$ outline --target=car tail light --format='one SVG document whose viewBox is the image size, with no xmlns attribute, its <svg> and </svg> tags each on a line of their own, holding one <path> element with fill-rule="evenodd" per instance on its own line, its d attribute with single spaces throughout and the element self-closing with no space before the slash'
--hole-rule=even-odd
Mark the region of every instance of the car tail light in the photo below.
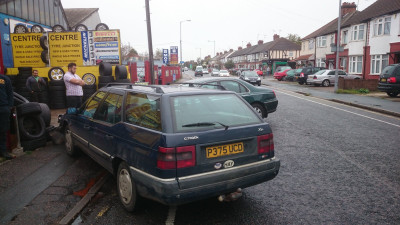
<svg viewBox="0 0 400 225">
<path fill-rule="evenodd" d="M 275 97 L 276 97 L 276 94 L 274 90 L 272 90 Z"/>
<path fill-rule="evenodd" d="M 317 79 L 317 76 L 313 76 L 313 79 Z"/>
<path fill-rule="evenodd" d="M 396 83 L 396 78 L 394 77 L 389 77 L 387 81 L 389 83 Z"/>
<path fill-rule="evenodd" d="M 195 166 L 195 147 L 194 145 L 192 146 L 185 146 L 174 148 L 169 148 L 159 147 L 159 150 L 157 160 L 157 167 L 161 169 L 172 169 L 190 167 Z"/>
<path fill-rule="evenodd" d="M 300 77 L 304 77 L 304 73 L 300 73 Z"/>
<path fill-rule="evenodd" d="M 258 136 L 257 138 L 258 146 L 258 154 L 262 154 L 264 159 L 266 156 L 273 157 L 274 155 L 274 148 L 273 135 L 271 132 L 270 134 Z"/>
</svg>

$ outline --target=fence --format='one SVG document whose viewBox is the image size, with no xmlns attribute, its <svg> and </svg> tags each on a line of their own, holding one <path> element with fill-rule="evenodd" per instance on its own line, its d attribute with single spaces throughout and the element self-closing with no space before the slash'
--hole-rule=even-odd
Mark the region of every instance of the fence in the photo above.
<svg viewBox="0 0 400 225">
<path fill-rule="evenodd" d="M 350 90 L 348 89 L 353 89 L 357 90 L 362 88 L 367 89 L 370 91 L 376 91 L 377 89 L 378 84 L 379 80 L 372 80 L 354 79 L 344 79 L 343 77 L 339 77 L 338 88 L 341 89 Z"/>
</svg>

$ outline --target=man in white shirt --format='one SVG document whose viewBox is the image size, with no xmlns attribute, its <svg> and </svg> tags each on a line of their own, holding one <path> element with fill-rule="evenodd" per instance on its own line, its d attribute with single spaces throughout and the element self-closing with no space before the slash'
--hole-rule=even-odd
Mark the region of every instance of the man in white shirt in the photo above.
<svg viewBox="0 0 400 225">
<path fill-rule="evenodd" d="M 86 85 L 85 84 L 83 80 L 76 74 L 76 64 L 74 63 L 69 63 L 68 66 L 68 71 L 64 76 L 64 81 L 66 88 L 66 92 L 67 108 L 71 107 L 78 108 L 80 107 L 82 103 L 83 91 L 82 86 Z"/>
</svg>

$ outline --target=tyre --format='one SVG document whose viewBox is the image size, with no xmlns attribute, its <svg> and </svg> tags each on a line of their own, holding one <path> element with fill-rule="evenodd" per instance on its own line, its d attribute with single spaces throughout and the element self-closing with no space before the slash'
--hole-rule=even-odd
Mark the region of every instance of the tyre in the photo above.
<svg viewBox="0 0 400 225">
<path fill-rule="evenodd" d="M 41 110 L 40 116 L 41 116 L 44 121 L 45 125 L 45 127 L 46 127 L 50 126 L 51 120 L 51 113 L 49 108 L 47 104 L 41 103 L 39 103 Z"/>
<path fill-rule="evenodd" d="M 98 85 L 98 89 L 102 88 L 103 87 L 107 86 L 108 83 L 99 83 Z"/>
<path fill-rule="evenodd" d="M 391 97 L 395 97 L 400 93 L 398 92 L 387 92 L 387 95 Z"/>
<path fill-rule="evenodd" d="M 258 86 L 262 85 L 261 84 L 261 82 L 258 82 Z"/>
<path fill-rule="evenodd" d="M 97 90 L 97 86 L 94 84 L 92 85 L 86 85 L 82 87 L 83 91 L 85 92 L 86 91 L 90 91 L 95 92 Z"/>
<path fill-rule="evenodd" d="M 47 137 L 45 136 L 43 137 L 38 139 L 32 140 L 21 141 L 21 146 L 22 146 L 24 151 L 33 151 L 37 149 L 38 148 L 46 146 L 47 142 Z"/>
<path fill-rule="evenodd" d="M 131 212 L 137 209 L 137 204 L 139 199 L 139 195 L 137 193 L 136 185 L 130 173 L 130 170 L 128 166 L 125 162 L 121 162 L 118 168 L 117 177 L 117 189 L 119 198 L 125 209 L 129 212 Z"/>
<path fill-rule="evenodd" d="M 115 75 L 116 79 L 127 79 L 127 73 L 128 75 L 126 67 L 122 65 L 117 65 L 115 68 Z"/>
<path fill-rule="evenodd" d="M 49 89 L 50 92 L 57 91 L 64 91 L 65 93 L 66 87 L 64 86 L 50 86 Z"/>
<path fill-rule="evenodd" d="M 90 86 L 96 84 L 96 77 L 91 73 L 87 73 L 83 75 L 82 78 L 82 79 L 85 83 L 85 84 Z"/>
<path fill-rule="evenodd" d="M 328 80 L 323 80 L 322 85 L 323 87 L 327 87 L 330 86 L 330 81 Z"/>
<path fill-rule="evenodd" d="M 14 101 L 18 101 L 19 104 L 17 105 L 21 104 L 30 102 L 26 99 L 26 98 L 17 93 L 14 92 Z"/>
<path fill-rule="evenodd" d="M 86 25 L 82 24 L 79 24 L 75 26 L 75 30 L 76 32 L 87 31 L 88 29 Z"/>
<path fill-rule="evenodd" d="M 98 77 L 99 83 L 109 83 L 114 81 L 114 77 L 112 76 L 100 76 Z"/>
<path fill-rule="evenodd" d="M 301 85 L 303 85 L 305 83 L 303 82 L 297 82 Z"/>
<path fill-rule="evenodd" d="M 35 114 L 39 114 L 41 112 L 41 108 L 39 104 L 40 103 L 34 102 L 29 102 L 27 103 L 22 104 L 18 106 L 17 107 L 17 111 L 18 117 L 21 117 L 26 115 Z"/>
<path fill-rule="evenodd" d="M 58 25 L 54 25 L 52 28 L 52 31 L 55 32 L 64 32 L 65 30 L 65 29 L 62 25 L 56 24 Z"/>
<path fill-rule="evenodd" d="M 50 69 L 48 73 L 48 76 L 50 80 L 63 80 L 63 78 L 64 74 L 65 74 L 63 69 L 59 67 L 54 67 Z"/>
<path fill-rule="evenodd" d="M 32 72 L 32 67 L 18 67 L 18 70 L 20 74 L 23 73 L 29 73 L 31 76 Z"/>
<path fill-rule="evenodd" d="M 70 156 L 77 156 L 79 152 L 79 150 L 75 145 L 73 139 L 72 133 L 69 128 L 68 125 L 66 128 L 65 126 L 64 133 L 65 141 L 66 153 Z"/>
<path fill-rule="evenodd" d="M 49 87 L 54 86 L 64 86 L 65 88 L 65 84 L 63 80 L 50 80 L 49 83 Z"/>
<path fill-rule="evenodd" d="M 66 108 L 66 103 L 51 103 L 50 106 L 51 109 L 66 109 L 67 107 Z"/>
<path fill-rule="evenodd" d="M 257 113 L 259 115 L 263 118 L 266 118 L 267 117 L 267 113 L 264 107 L 257 103 L 252 103 L 254 104 L 251 104 L 253 108 Z"/>
<path fill-rule="evenodd" d="M 39 114 L 29 114 L 18 118 L 18 124 L 20 136 L 21 136 L 21 140 L 32 140 L 40 138 L 44 136 L 45 134 L 45 121 L 44 123 L 42 116 L 41 118 Z"/>
<path fill-rule="evenodd" d="M 101 62 L 99 66 L 99 72 L 100 76 L 111 76 L 112 74 L 112 65 L 109 63 Z"/>
<path fill-rule="evenodd" d="M 131 80 L 129 79 L 118 79 L 114 82 L 119 83 L 131 83 Z"/>
<path fill-rule="evenodd" d="M 14 29 L 14 33 L 19 33 L 17 34 L 22 33 L 27 33 L 29 32 L 27 27 L 26 26 L 22 24 L 19 24 L 15 26 Z"/>
<path fill-rule="evenodd" d="M 49 63 L 49 59 L 48 50 L 45 50 L 41 52 L 41 58 L 44 63 L 48 64 Z"/>
<path fill-rule="evenodd" d="M 48 50 L 48 40 L 47 36 L 43 35 L 40 39 L 40 45 L 44 50 Z"/>
<path fill-rule="evenodd" d="M 44 29 L 39 25 L 33 25 L 31 28 L 31 33 L 43 33 L 44 31 Z"/>
<path fill-rule="evenodd" d="M 100 23 L 96 25 L 95 30 L 99 31 L 104 30 L 109 30 L 108 24 L 107 26 L 105 23 Z"/>
</svg>

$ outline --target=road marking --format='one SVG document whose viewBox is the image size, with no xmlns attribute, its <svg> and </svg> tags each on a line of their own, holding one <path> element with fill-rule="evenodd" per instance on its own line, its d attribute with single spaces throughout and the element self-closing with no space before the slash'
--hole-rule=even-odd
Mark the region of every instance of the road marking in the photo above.
<svg viewBox="0 0 400 225">
<path fill-rule="evenodd" d="M 165 223 L 167 225 L 174 225 L 175 218 L 176 212 L 176 206 L 170 206 L 169 209 L 168 216 Z"/>
<path fill-rule="evenodd" d="M 384 123 L 390 125 L 400 128 L 400 125 L 395 124 L 391 123 L 381 120 L 377 119 L 367 116 L 357 113 L 353 112 L 333 106 L 318 102 L 308 99 L 291 94 L 285 92 L 281 90 L 276 91 L 293 97 L 307 101 L 321 105 L 332 108 L 342 111 L 346 112 L 362 117 L 373 120 Z"/>
</svg>

